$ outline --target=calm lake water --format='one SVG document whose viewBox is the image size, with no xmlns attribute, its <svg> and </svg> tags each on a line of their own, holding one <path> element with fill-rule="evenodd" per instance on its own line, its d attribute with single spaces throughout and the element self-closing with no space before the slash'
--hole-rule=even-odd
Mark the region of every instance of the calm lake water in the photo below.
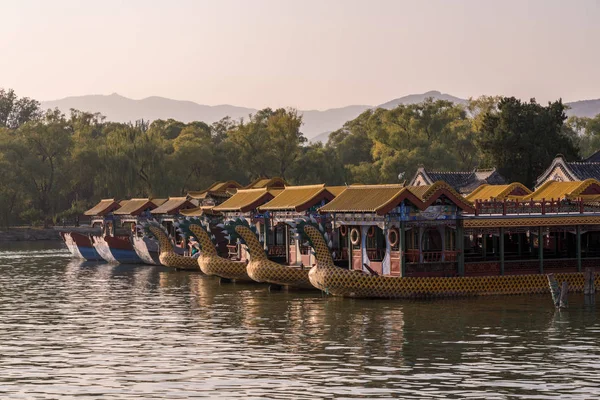
<svg viewBox="0 0 600 400">
<path fill-rule="evenodd" d="M 559 313 L 554 310 L 549 295 L 501 297 L 438 301 L 388 301 L 327 298 L 316 292 L 269 292 L 264 285 L 220 284 L 218 280 L 195 273 L 175 272 L 161 267 L 96 264 L 73 261 L 59 243 L 7 244 L 0 248 L 0 399 L 102 398 L 107 399 L 268 398 L 274 399 L 357 398 L 516 398 L 539 399 L 600 398 L 600 301 L 586 305 L 583 296 L 570 295 L 570 309 Z"/>
</svg>

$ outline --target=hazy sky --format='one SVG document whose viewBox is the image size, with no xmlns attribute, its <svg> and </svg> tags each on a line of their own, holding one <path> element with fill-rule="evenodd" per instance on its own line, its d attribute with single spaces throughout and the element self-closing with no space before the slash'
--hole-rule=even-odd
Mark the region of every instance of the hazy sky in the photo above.
<svg viewBox="0 0 600 400">
<path fill-rule="evenodd" d="M 292 106 L 304 109 L 320 109 L 355 104 L 375 105 L 407 94 L 438 90 L 462 97 L 484 94 L 502 94 L 545 101 L 562 97 L 565 101 L 600 98 L 600 0 L 432 1 L 267 0 L 161 1 L 0 0 L 0 87 L 15 89 L 19 95 L 46 101 L 72 95 L 119 93 L 127 97 L 140 98 L 155 95 L 213 105 L 224 103 L 251 107 Z"/>
</svg>

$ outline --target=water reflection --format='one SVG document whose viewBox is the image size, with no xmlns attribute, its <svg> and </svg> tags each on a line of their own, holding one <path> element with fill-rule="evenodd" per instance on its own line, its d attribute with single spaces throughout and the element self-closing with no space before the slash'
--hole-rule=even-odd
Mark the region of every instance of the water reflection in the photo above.
<svg viewBox="0 0 600 400">
<path fill-rule="evenodd" d="M 460 397 L 493 398 L 587 398 L 600 396 L 598 373 L 600 366 L 600 327 L 595 304 L 584 306 L 583 296 L 570 296 L 570 309 L 556 313 L 548 296 L 519 296 L 440 301 L 404 301 L 354 300 L 324 297 L 318 292 L 269 292 L 266 285 L 226 284 L 197 273 L 177 272 L 162 267 L 97 264 L 70 260 L 64 250 L 45 248 L 43 253 L 26 249 L 0 250 L 0 392 L 6 398 L 63 398 L 78 397 L 134 399 L 206 397 L 215 398 L 407 398 Z"/>
</svg>

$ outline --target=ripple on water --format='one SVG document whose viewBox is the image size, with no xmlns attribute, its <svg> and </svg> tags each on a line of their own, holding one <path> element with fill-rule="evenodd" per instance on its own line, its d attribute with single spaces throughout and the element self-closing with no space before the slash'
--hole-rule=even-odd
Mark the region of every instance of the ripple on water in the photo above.
<svg viewBox="0 0 600 400">
<path fill-rule="evenodd" d="M 583 307 L 583 298 L 572 296 L 569 311 L 556 314 L 547 296 L 487 298 L 446 301 L 386 301 L 327 298 L 316 292 L 269 292 L 264 285 L 239 284 L 220 285 L 218 280 L 192 273 L 175 272 L 161 267 L 98 264 L 71 261 L 65 249 L 47 248 L 37 251 L 25 249 L 0 251 L 0 394 L 4 398 L 27 399 L 82 398 L 124 399 L 243 398 L 305 399 L 324 398 L 441 398 L 456 397 L 502 399 L 507 398 L 600 398 L 600 327 L 594 307 Z"/>
</svg>

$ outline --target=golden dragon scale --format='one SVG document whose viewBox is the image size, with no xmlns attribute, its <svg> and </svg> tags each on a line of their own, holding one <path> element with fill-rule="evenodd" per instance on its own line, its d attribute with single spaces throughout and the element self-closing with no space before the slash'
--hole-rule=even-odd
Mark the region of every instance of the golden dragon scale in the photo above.
<svg viewBox="0 0 600 400">
<path fill-rule="evenodd" d="M 286 266 L 276 263 L 268 259 L 262 247 L 258 241 L 255 234 L 248 228 L 244 226 L 236 226 L 236 231 L 243 239 L 247 245 L 250 256 L 250 261 L 247 266 L 247 270 L 249 277 L 258 282 L 264 282 L 284 286 L 306 289 L 314 289 L 314 287 L 310 282 L 308 277 L 309 269 L 303 269 Z"/>
<path fill-rule="evenodd" d="M 149 228 L 153 235 L 158 239 L 159 245 L 159 261 L 164 266 L 184 270 L 191 270 L 198 271 L 200 270 L 197 259 L 180 255 L 174 252 L 172 243 L 163 231 L 157 227 L 151 226 Z"/>
<path fill-rule="evenodd" d="M 248 275 L 245 262 L 233 261 L 219 256 L 213 243 L 205 230 L 199 225 L 191 224 L 190 228 L 200 243 L 201 249 L 201 254 L 197 261 L 197 266 L 206 274 L 236 281 L 246 281 L 250 282 L 254 281 Z"/>
</svg>

